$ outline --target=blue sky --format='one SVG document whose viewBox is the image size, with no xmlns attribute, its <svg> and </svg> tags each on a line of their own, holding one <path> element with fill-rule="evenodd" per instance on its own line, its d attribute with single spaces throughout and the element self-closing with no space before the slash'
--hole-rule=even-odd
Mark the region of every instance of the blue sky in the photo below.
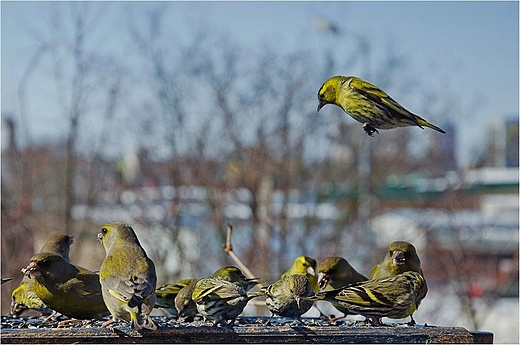
<svg viewBox="0 0 520 345">
<path fill-rule="evenodd" d="M 228 33 L 246 46 L 258 47 L 263 42 L 268 42 L 281 50 L 302 49 L 318 53 L 332 47 L 338 57 L 348 48 L 350 33 L 366 35 L 372 41 L 374 58 L 391 48 L 407 60 L 406 69 L 426 86 L 434 89 L 445 88 L 448 94 L 466 113 L 458 119 L 458 114 L 447 115 L 455 122 L 468 122 L 468 128 L 460 128 L 459 141 L 462 156 L 470 149 L 475 139 L 484 135 L 486 123 L 491 119 L 517 115 L 519 106 L 518 70 L 519 34 L 518 23 L 519 13 L 518 2 L 209 2 L 179 2 L 167 3 L 131 2 L 90 3 L 92 9 L 100 9 L 99 24 L 91 46 L 101 50 L 105 49 L 127 54 L 129 42 L 125 11 L 128 7 L 137 16 L 153 6 L 163 6 L 168 13 L 171 30 L 181 40 L 202 26 Z M 46 2 L 2 2 L 2 112 L 19 113 L 17 86 L 30 58 L 36 48 L 39 36 L 47 37 L 51 5 Z M 34 121 L 52 119 L 53 109 L 46 96 L 31 98 L 31 111 Z M 335 37 L 317 30 L 315 24 L 320 17 L 340 27 L 341 35 Z M 50 135 L 53 129 L 31 122 L 30 134 L 35 137 Z M 413 110 L 414 100 L 395 91 L 390 94 Z M 67 13 L 75 10 L 80 4 L 55 3 Z M 34 90 L 45 91 L 48 86 L 40 79 L 35 78 Z M 359 70 L 338 70 L 333 74 L 356 75 L 363 76 Z"/>
</svg>

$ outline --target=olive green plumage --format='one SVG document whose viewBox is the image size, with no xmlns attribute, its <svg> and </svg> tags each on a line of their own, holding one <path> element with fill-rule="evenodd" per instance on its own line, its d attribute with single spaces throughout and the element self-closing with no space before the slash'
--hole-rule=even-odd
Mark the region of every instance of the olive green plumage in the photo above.
<svg viewBox="0 0 520 345">
<path fill-rule="evenodd" d="M 324 82 L 318 92 L 318 101 L 319 99 L 318 111 L 327 104 L 334 104 L 340 107 L 353 118 L 359 122 L 364 123 L 363 128 L 368 135 L 372 135 L 377 132 L 377 129 L 388 129 L 409 126 L 428 127 L 444 134 L 445 131 L 407 110 L 382 90 L 369 82 L 357 77 L 351 76 L 334 76 Z"/>
<path fill-rule="evenodd" d="M 174 300 L 181 290 L 197 279 L 184 279 L 174 283 L 166 284 L 156 289 L 156 299 L 155 308 L 159 307 L 166 311 L 171 317 L 178 317 L 178 311 L 176 308 Z"/>
<path fill-rule="evenodd" d="M 100 318 L 105 315 L 108 315 L 108 311 L 103 300 L 99 278 L 97 274 L 81 267 L 72 264 L 59 255 L 45 252 L 37 254 L 31 258 L 31 263 L 23 270 L 25 274 L 35 278 L 34 290 L 37 296 L 50 308 L 72 318 L 85 319 Z"/>
<path fill-rule="evenodd" d="M 120 222 L 112 222 L 104 225 L 97 237 L 105 248 L 106 256 L 100 267 L 100 280 L 102 288 L 103 298 L 114 320 L 123 319 L 131 322 L 133 329 L 147 328 L 153 330 L 157 328 L 149 315 L 155 304 L 156 275 L 154 263 L 147 256 L 140 244 L 134 231 L 128 224 Z"/>
<path fill-rule="evenodd" d="M 176 310 L 177 310 L 179 318 L 190 318 L 195 316 L 198 312 L 196 303 L 193 301 L 192 296 L 194 290 L 198 279 L 196 279 L 186 286 L 181 289 L 176 296 L 174 301 Z"/>
<path fill-rule="evenodd" d="M 24 275 L 20 284 L 13 289 L 11 296 L 11 303 L 10 314 L 16 316 L 20 315 L 29 308 L 44 314 L 48 314 L 52 313 L 52 309 L 48 308 L 38 296 L 35 291 L 35 280 Z M 73 237 L 68 235 L 56 234 L 49 237 L 42 246 L 40 253 L 46 252 L 61 255 L 66 261 L 70 262 L 69 254 L 70 250 L 70 246 L 73 242 Z"/>
<path fill-rule="evenodd" d="M 271 311 L 272 315 L 268 323 L 275 314 L 280 316 L 296 318 L 299 320 L 303 314 L 307 312 L 312 307 L 313 302 L 303 298 L 315 295 L 309 280 L 305 275 L 299 274 L 290 274 L 285 276 L 276 282 L 270 285 L 263 290 L 266 298 L 266 306 Z"/>
<path fill-rule="evenodd" d="M 309 280 L 312 287 L 315 292 L 319 292 L 318 280 L 316 274 L 317 264 L 316 260 L 310 257 L 304 256 L 298 256 L 294 261 L 291 267 L 285 272 L 281 276 L 281 278 L 294 274 L 301 274 L 306 276 Z"/>
<path fill-rule="evenodd" d="M 356 271 L 347 260 L 341 257 L 327 257 L 318 264 L 318 282 L 320 289 L 326 291 L 341 288 L 351 284 L 354 284 L 359 282 L 368 280 L 368 278 Z M 350 314 L 349 310 L 339 303 L 332 301 L 333 306 L 345 315 Z M 338 319 L 337 317 L 332 320 Z"/>
<path fill-rule="evenodd" d="M 426 285 L 424 278 L 421 274 L 413 271 L 408 271 L 400 274 L 379 278 L 362 282 L 342 288 L 318 293 L 310 300 L 324 300 L 339 304 L 346 309 L 352 314 L 360 314 L 372 320 L 376 324 L 380 324 L 381 317 L 388 317 L 398 319 L 410 316 L 416 311 L 423 297 L 423 290 Z M 412 316 L 412 324 L 415 323 Z"/>
<path fill-rule="evenodd" d="M 239 284 L 234 283 L 220 279 L 211 277 L 200 279 L 196 284 L 192 296 L 193 301 L 196 303 L 198 312 L 207 320 L 212 320 L 214 325 L 230 320 L 230 324 L 234 323 L 237 317 L 240 315 L 250 299 L 260 295 L 256 293 L 247 293 L 245 289 Z"/>
<path fill-rule="evenodd" d="M 347 260 L 341 257 L 328 257 L 322 260 L 318 266 L 318 283 L 321 290 L 329 289 L 335 289 L 359 282 L 368 280 L 368 278 L 356 271 Z"/>
</svg>

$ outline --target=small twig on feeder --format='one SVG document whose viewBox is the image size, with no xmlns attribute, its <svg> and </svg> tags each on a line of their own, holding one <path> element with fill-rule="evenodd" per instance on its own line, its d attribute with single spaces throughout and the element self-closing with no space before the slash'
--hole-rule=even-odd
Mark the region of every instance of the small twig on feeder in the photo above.
<svg viewBox="0 0 520 345">
<path fill-rule="evenodd" d="M 226 254 L 228 254 L 232 259 L 238 266 L 247 277 L 252 279 L 257 277 L 254 276 L 244 263 L 234 252 L 232 247 L 231 240 L 232 229 L 233 229 L 232 225 L 228 223 L 227 226 L 227 233 L 226 242 L 222 245 Z"/>
</svg>

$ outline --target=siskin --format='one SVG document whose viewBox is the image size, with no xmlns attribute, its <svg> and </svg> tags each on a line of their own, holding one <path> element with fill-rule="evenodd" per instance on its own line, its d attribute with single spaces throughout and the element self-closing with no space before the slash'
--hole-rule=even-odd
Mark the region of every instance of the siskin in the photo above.
<svg viewBox="0 0 520 345">
<path fill-rule="evenodd" d="M 153 330 L 158 328 L 149 316 L 155 304 L 156 275 L 153 261 L 149 259 L 140 244 L 134 231 L 128 224 L 119 222 L 105 224 L 97 236 L 105 248 L 106 256 L 100 267 L 100 279 L 104 301 L 113 317 L 112 321 L 103 325 L 106 326 L 111 322 L 121 319 L 130 321 L 133 329 L 140 329 L 145 328 Z"/>
<path fill-rule="evenodd" d="M 192 299 L 196 304 L 198 312 L 207 320 L 212 320 L 214 326 L 231 319 L 230 324 L 234 323 L 239 314 L 241 314 L 250 299 L 261 295 L 257 293 L 247 293 L 245 289 L 239 284 L 211 277 L 201 279 L 196 283 L 192 295 Z"/>
<path fill-rule="evenodd" d="M 266 305 L 272 314 L 267 323 L 268 325 L 275 314 L 280 316 L 296 318 L 300 320 L 301 316 L 309 310 L 312 306 L 313 302 L 305 298 L 313 295 L 314 293 L 309 280 L 305 275 L 299 274 L 291 274 L 285 276 L 273 284 L 270 285 L 263 290 L 266 298 Z"/>
<path fill-rule="evenodd" d="M 30 277 L 35 277 L 34 290 L 36 294 L 46 306 L 71 318 L 84 319 L 100 318 L 105 315 L 108 315 L 108 311 L 103 300 L 99 278 L 97 274 L 81 267 L 72 264 L 59 255 L 45 252 L 37 254 L 31 258 L 31 263 L 22 271 Z"/>
<path fill-rule="evenodd" d="M 320 291 L 318 284 L 318 280 L 316 276 L 317 263 L 315 259 L 305 256 L 300 256 L 295 259 L 292 266 L 285 272 L 281 276 L 281 278 L 294 274 L 301 274 L 306 276 L 309 280 L 313 290 L 316 292 Z"/>
<path fill-rule="evenodd" d="M 388 317 L 396 319 L 411 317 L 411 325 L 415 323 L 412 315 L 417 309 L 423 297 L 423 289 L 427 285 L 422 275 L 413 271 L 408 271 L 403 273 L 358 283 L 343 288 L 321 292 L 310 298 L 311 301 L 324 300 L 340 304 L 352 314 L 360 314 L 373 321 L 374 324 L 381 325 L 381 317 Z"/>
<path fill-rule="evenodd" d="M 353 118 L 359 122 L 363 123 L 363 128 L 368 135 L 373 136 L 380 129 L 389 129 L 399 127 L 411 126 L 428 127 L 444 134 L 445 131 L 407 110 L 382 90 L 376 86 L 360 78 L 352 76 L 333 76 L 322 85 L 318 92 L 318 96 L 319 104 L 317 109 L 318 111 L 327 104 L 334 104 L 340 107 Z"/>
<path fill-rule="evenodd" d="M 195 316 L 198 312 L 196 303 L 192 300 L 192 295 L 198 280 L 192 280 L 194 281 L 182 288 L 175 297 L 174 302 L 179 318 L 191 318 Z"/>
<path fill-rule="evenodd" d="M 240 285 L 245 291 L 248 291 L 255 286 L 258 282 L 258 278 L 249 278 L 244 275 L 240 269 L 234 266 L 227 266 L 219 269 L 213 273 L 212 278 L 223 280 Z"/>
<path fill-rule="evenodd" d="M 179 317 L 174 301 L 179 292 L 185 287 L 192 283 L 196 279 L 185 279 L 174 283 L 164 285 L 156 289 L 156 300 L 155 307 L 161 308 L 167 312 L 171 317 Z"/>
<path fill-rule="evenodd" d="M 11 296 L 11 303 L 10 314 L 14 316 L 21 315 L 26 309 L 32 309 L 44 314 L 49 314 L 53 311 L 45 305 L 37 295 L 35 291 L 35 280 L 24 275 L 21 282 L 17 287 L 13 289 Z M 61 255 L 66 261 L 70 262 L 69 254 L 70 246 L 73 242 L 73 236 L 56 234 L 48 238 L 43 245 L 40 251 L 40 253 L 46 252 Z"/>
</svg>

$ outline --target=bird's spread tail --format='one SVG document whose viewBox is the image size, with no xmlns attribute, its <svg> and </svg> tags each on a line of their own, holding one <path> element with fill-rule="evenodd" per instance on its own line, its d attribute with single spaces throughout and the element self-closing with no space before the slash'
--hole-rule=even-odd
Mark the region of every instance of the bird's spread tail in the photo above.
<svg viewBox="0 0 520 345">
<path fill-rule="evenodd" d="M 437 131 L 444 134 L 446 133 L 444 130 L 434 125 L 419 117 L 417 117 L 417 123 L 421 126 L 423 126 L 428 127 Z"/>
</svg>

